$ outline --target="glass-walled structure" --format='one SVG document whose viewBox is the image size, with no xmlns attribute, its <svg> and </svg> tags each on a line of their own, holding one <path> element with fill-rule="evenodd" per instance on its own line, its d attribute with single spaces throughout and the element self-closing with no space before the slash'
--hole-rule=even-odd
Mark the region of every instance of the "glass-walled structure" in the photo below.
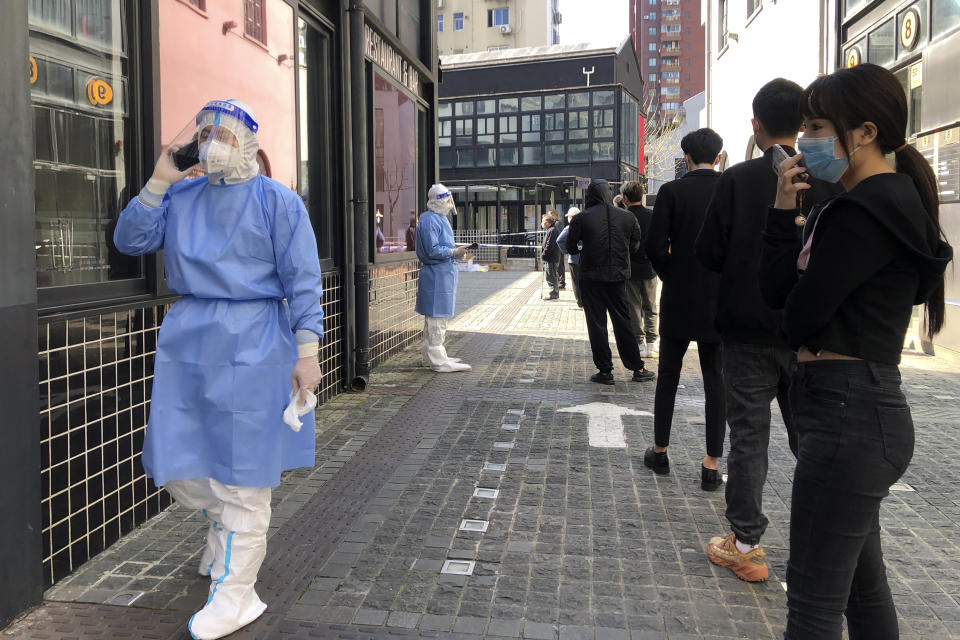
<svg viewBox="0 0 960 640">
<path fill-rule="evenodd" d="M 167 291 L 162 253 L 137 258 L 121 255 L 111 242 L 117 216 L 148 180 L 161 147 L 171 142 L 208 100 L 234 98 L 251 106 L 259 122 L 259 172 L 290 188 L 303 199 L 316 235 L 324 276 L 325 336 L 321 346 L 323 400 L 347 387 L 363 388 L 368 369 L 418 338 L 419 324 L 413 311 L 419 265 L 407 236 L 437 171 L 434 122 L 437 78 L 433 1 L 341 3 L 330 0 L 30 0 L 5 6 L 0 41 L 4 59 L 26 61 L 0 70 L 7 98 L 1 116 L 7 153 L 0 163 L 0 206 L 6 231 L 0 238 L 0 325 L 6 329 L 0 400 L 5 411 L 5 447 L 0 454 L 1 480 L 22 490 L 0 496 L 0 513 L 27 526 L 5 530 L 0 559 L 10 570 L 0 582 L 0 626 L 38 599 L 40 593 L 170 503 L 168 496 L 145 477 L 139 460 L 150 406 L 154 354 L 160 323 L 176 298 Z"/>
<path fill-rule="evenodd" d="M 586 45 L 565 45 L 448 56 L 441 59 L 444 75 L 438 111 L 438 143 L 441 180 L 454 191 L 459 207 L 454 223 L 458 230 L 475 229 L 514 233 L 538 230 L 541 213 L 552 209 L 561 213 L 574 204 L 582 204 L 580 189 L 592 178 L 603 178 L 615 184 L 640 177 L 642 115 L 637 97 L 644 87 L 630 38 L 616 48 L 591 49 Z"/>
<path fill-rule="evenodd" d="M 839 6 L 841 30 L 839 42 L 838 64 L 847 68 L 868 61 L 889 68 L 900 81 L 908 102 L 908 141 L 925 156 L 936 174 L 940 190 L 940 223 L 951 245 L 960 247 L 960 104 L 955 81 L 957 60 L 960 60 L 960 5 L 954 0 L 916 0 L 893 2 L 845 0 Z M 960 284 L 952 270 L 947 269 L 947 317 L 944 330 L 936 339 L 936 347 L 960 354 Z"/>
</svg>

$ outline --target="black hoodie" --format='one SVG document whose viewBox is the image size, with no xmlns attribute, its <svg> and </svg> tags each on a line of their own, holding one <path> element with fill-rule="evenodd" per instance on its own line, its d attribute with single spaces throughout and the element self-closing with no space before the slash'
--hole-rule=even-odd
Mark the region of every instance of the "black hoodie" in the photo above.
<svg viewBox="0 0 960 640">
<path fill-rule="evenodd" d="M 585 195 L 585 209 L 570 221 L 566 243 L 569 255 L 580 255 L 579 270 L 580 279 L 607 282 L 621 282 L 631 277 L 631 256 L 639 250 L 642 234 L 640 227 L 634 214 L 613 206 L 607 181 L 597 180 L 590 183 Z M 582 251 L 577 245 L 582 242 Z"/>
<path fill-rule="evenodd" d="M 696 243 L 696 256 L 706 268 L 721 274 L 716 323 L 725 341 L 769 345 L 786 346 L 779 334 L 782 314 L 769 308 L 762 300 L 758 279 L 761 234 L 766 222 L 767 209 L 776 199 L 777 177 L 772 169 L 773 151 L 772 145 L 763 156 L 733 165 L 722 174 L 715 189 Z M 803 211 L 808 214 L 813 206 L 841 192 L 841 186 L 810 179 L 811 188 L 805 192 Z M 796 152 L 790 147 L 783 147 L 791 157 Z M 795 227 L 796 237 L 800 236 L 800 229 Z"/>
<path fill-rule="evenodd" d="M 765 301 L 774 308 L 784 308 L 782 329 L 789 345 L 794 348 L 805 346 L 815 353 L 821 349 L 882 363 L 899 364 L 902 345 L 914 305 L 925 303 L 942 279 L 947 264 L 952 258 L 952 247 L 942 240 L 924 208 L 911 177 L 898 173 L 881 173 L 863 180 L 850 191 L 826 202 L 811 214 L 803 231 L 803 242 L 813 237 L 807 269 L 800 275 L 796 266 L 800 250 L 793 221 L 797 212 L 770 209 L 761 252 L 760 284 Z"/>
</svg>

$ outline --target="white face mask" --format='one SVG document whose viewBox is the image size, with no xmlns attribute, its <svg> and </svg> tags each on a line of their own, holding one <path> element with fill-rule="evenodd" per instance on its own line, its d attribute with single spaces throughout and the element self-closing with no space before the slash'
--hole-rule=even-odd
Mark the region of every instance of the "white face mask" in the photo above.
<svg viewBox="0 0 960 640">
<path fill-rule="evenodd" d="M 242 160 L 237 149 L 233 146 L 216 140 L 201 143 L 199 151 L 200 161 L 202 167 L 209 177 L 214 178 L 226 174 L 231 168 L 239 166 Z"/>
</svg>

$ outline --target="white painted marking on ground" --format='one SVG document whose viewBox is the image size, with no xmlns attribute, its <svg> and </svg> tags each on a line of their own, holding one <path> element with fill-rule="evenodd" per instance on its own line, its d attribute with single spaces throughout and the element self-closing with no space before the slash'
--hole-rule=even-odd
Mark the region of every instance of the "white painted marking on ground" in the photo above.
<svg viewBox="0 0 960 640">
<path fill-rule="evenodd" d="M 520 425 L 518 424 L 505 424 L 501 425 L 501 430 L 511 431 L 515 431 L 519 430 Z"/>
<path fill-rule="evenodd" d="M 890 488 L 890 491 L 915 492 L 915 489 L 910 485 L 902 481 L 894 483 Z"/>
<path fill-rule="evenodd" d="M 589 446 L 605 448 L 626 448 L 622 419 L 623 415 L 652 416 L 652 413 L 645 411 L 639 411 L 609 403 L 602 403 L 597 402 L 560 409 L 557 411 L 568 413 L 585 413 L 588 417 Z"/>
<path fill-rule="evenodd" d="M 494 448 L 499 449 L 514 449 L 514 443 L 506 441 L 499 441 L 494 443 Z"/>
<path fill-rule="evenodd" d="M 506 470 L 506 463 L 488 463 L 490 462 L 484 464 L 483 471 L 493 471 L 502 472 Z"/>
</svg>

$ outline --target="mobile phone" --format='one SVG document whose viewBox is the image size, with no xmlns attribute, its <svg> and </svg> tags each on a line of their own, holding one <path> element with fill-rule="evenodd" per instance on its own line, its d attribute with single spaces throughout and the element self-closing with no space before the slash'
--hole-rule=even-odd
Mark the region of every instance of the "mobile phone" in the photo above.
<svg viewBox="0 0 960 640">
<path fill-rule="evenodd" d="M 781 163 L 791 157 L 782 146 L 778 144 L 773 144 L 772 163 L 772 169 L 779 177 L 779 168 Z M 804 172 L 794 177 L 794 182 L 801 181 L 806 182 L 808 177 L 808 173 Z M 796 166 L 805 167 L 802 157 Z"/>
<path fill-rule="evenodd" d="M 179 171 L 184 171 L 194 166 L 199 163 L 199 144 L 197 140 L 194 140 L 174 151 L 172 155 L 173 162 Z"/>
</svg>

